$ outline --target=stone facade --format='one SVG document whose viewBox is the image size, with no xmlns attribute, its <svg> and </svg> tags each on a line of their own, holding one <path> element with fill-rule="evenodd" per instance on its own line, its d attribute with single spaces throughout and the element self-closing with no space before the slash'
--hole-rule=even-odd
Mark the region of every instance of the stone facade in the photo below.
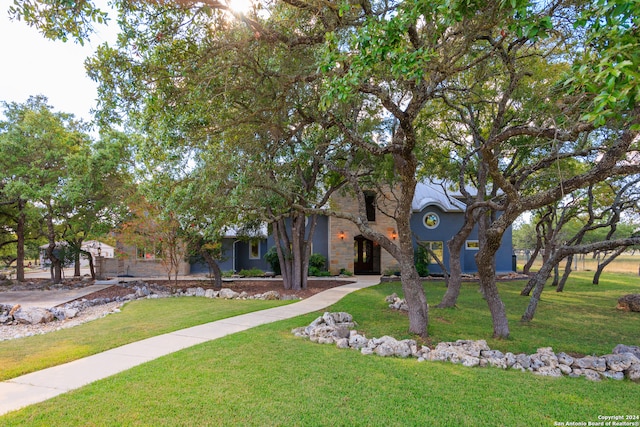
<svg viewBox="0 0 640 427">
<path fill-rule="evenodd" d="M 342 218 L 330 217 L 329 222 L 329 253 L 328 260 L 330 273 L 338 274 L 342 268 L 354 273 L 357 269 L 354 261 L 356 253 L 355 247 L 357 238 L 361 233 L 353 222 Z M 331 209 L 351 214 L 358 214 L 358 204 L 354 195 L 346 192 L 333 196 L 330 203 Z M 373 269 L 371 273 L 380 274 L 387 268 L 398 263 L 389 253 L 376 244 L 372 244 Z M 395 220 L 384 214 L 376 207 L 375 221 L 370 221 L 372 228 L 393 240 L 393 236 L 397 234 Z"/>
</svg>

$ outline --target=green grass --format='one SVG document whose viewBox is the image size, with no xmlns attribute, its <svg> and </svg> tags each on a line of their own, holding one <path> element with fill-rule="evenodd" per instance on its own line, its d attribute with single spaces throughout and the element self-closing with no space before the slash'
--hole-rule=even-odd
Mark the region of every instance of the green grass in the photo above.
<svg viewBox="0 0 640 427">
<path fill-rule="evenodd" d="M 316 317 L 316 313 L 259 327 L 180 351 L 50 400 L 1 417 L 0 424 L 7 426 L 73 425 L 90 426 L 198 426 L 202 425 L 397 426 L 552 426 L 556 422 L 597 422 L 599 415 L 640 415 L 640 384 L 611 380 L 594 383 L 582 378 L 549 378 L 494 368 L 466 368 L 461 365 L 362 355 L 356 351 L 316 344 L 293 336 L 290 329 L 307 324 Z M 499 286 L 511 319 L 512 339 L 500 341 L 488 340 L 491 347 L 514 352 L 532 352 L 539 346 L 552 346 L 557 351 L 605 354 L 617 343 L 640 345 L 640 315 L 615 311 L 616 300 L 622 294 L 640 291 L 640 280 L 637 276 L 607 275 L 599 286 L 590 285 L 586 277 L 575 275 L 564 294 L 545 293 L 538 314 L 531 325 L 521 325 L 518 320 L 529 299 L 518 295 L 522 282 L 503 283 Z M 477 285 L 469 284 L 464 287 L 457 309 L 431 309 L 430 337 L 434 342 L 464 338 L 485 339 L 492 333 L 486 306 L 477 291 Z M 349 295 L 329 310 L 351 312 L 359 324 L 357 329 L 372 337 L 386 334 L 406 338 L 407 320 L 405 315 L 387 309 L 383 297 L 400 289 L 398 284 L 385 284 Z M 435 306 L 445 289 L 440 282 L 425 285 L 430 303 Z M 148 308 L 131 306 L 131 310 Z"/>
<path fill-rule="evenodd" d="M 590 273 L 572 273 L 564 292 L 558 294 L 552 286 L 545 289 L 534 318 L 531 323 L 521 323 L 520 319 L 529 302 L 529 297 L 519 296 L 525 281 L 504 282 L 499 284 L 500 293 L 507 309 L 511 333 L 510 340 L 491 340 L 492 328 L 491 317 L 486 304 L 479 293 L 477 283 L 464 283 L 456 309 L 441 309 L 435 308 L 446 290 L 442 282 L 429 282 L 424 285 L 428 301 L 431 307 L 429 333 L 431 342 L 452 341 L 459 339 L 486 339 L 490 347 L 504 351 L 534 353 L 538 347 L 552 347 L 557 351 L 585 354 L 607 354 L 618 344 L 640 345 L 640 314 L 616 310 L 618 297 L 630 293 L 640 293 L 640 279 L 637 275 L 615 274 L 605 274 L 598 285 L 592 285 Z M 410 338 L 407 332 L 407 320 L 395 321 L 399 315 L 391 310 L 385 311 L 384 297 L 395 292 L 401 295 L 400 283 L 388 283 L 359 292 L 358 301 L 346 297 L 339 305 L 343 310 L 352 314 L 368 337 L 387 335 L 403 338 Z"/>
<path fill-rule="evenodd" d="M 72 328 L 59 330 L 45 335 L 38 335 L 20 339 L 0 342 L 0 380 L 4 380 L 45 368 L 61 364 L 146 338 L 213 321 L 289 303 L 292 301 L 229 300 L 184 297 L 134 301 L 127 304 L 122 308 L 122 312 Z"/>
</svg>

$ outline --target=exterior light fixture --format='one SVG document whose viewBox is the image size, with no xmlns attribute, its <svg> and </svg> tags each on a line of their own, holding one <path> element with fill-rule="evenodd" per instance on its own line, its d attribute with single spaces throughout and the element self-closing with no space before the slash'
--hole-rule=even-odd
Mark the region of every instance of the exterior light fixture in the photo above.
<svg viewBox="0 0 640 427">
<path fill-rule="evenodd" d="M 397 233 L 395 229 L 394 228 L 391 232 L 391 238 L 394 240 L 396 240 L 397 236 Z"/>
<path fill-rule="evenodd" d="M 344 240 L 346 236 L 344 231 L 340 231 L 338 235 L 338 237 L 342 240 Z"/>
</svg>

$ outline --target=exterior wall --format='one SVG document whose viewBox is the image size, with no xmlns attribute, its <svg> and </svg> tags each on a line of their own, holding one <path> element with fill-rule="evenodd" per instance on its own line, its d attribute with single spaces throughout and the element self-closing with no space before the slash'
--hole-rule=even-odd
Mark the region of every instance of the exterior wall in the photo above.
<svg viewBox="0 0 640 427">
<path fill-rule="evenodd" d="M 264 258 L 264 256 L 268 249 L 267 239 L 260 239 L 259 246 L 259 257 L 256 259 L 250 259 L 250 243 L 247 241 L 238 241 L 235 246 L 235 271 L 238 272 L 244 269 L 251 269 L 255 268 L 267 271 L 271 269 L 269 265 Z"/>
<path fill-rule="evenodd" d="M 233 271 L 234 267 L 233 246 L 236 239 L 223 239 L 222 244 L 222 259 L 217 261 L 218 264 L 222 272 Z M 209 267 L 205 261 L 199 261 L 191 264 L 190 269 L 190 274 L 195 275 L 201 274 L 204 275 L 209 275 Z"/>
<path fill-rule="evenodd" d="M 352 222 L 345 219 L 329 217 L 329 271 L 333 274 L 338 274 L 342 268 L 354 273 L 354 239 L 361 234 L 356 225 Z M 346 193 L 344 194 L 337 194 L 332 197 L 331 204 L 332 209 L 354 214 L 358 214 L 358 205 L 353 195 Z M 376 221 L 371 223 L 373 229 L 391 238 L 392 234 L 396 229 L 394 220 L 387 216 L 382 214 L 379 209 L 376 209 Z M 377 273 L 381 273 L 384 269 L 397 264 L 394 258 L 385 250 L 377 247 L 380 255 L 379 266 Z M 377 265 L 379 260 L 375 260 Z"/>
<path fill-rule="evenodd" d="M 97 259 L 96 265 L 97 274 L 102 277 L 167 277 L 168 273 L 161 260 L 155 260 L 137 259 L 136 247 L 125 246 L 118 243 L 116 258 L 107 258 L 101 257 Z M 188 262 L 182 261 L 179 266 L 178 271 L 178 275 L 187 275 L 190 271 L 190 266 Z"/>
<path fill-rule="evenodd" d="M 443 242 L 443 262 L 448 269 L 449 265 L 449 251 L 445 243 L 462 227 L 464 220 L 464 214 L 457 212 L 445 212 L 436 205 L 428 205 L 421 212 L 416 212 L 412 215 L 411 222 L 411 227 L 417 239 L 424 241 L 439 241 Z M 512 231 L 510 227 L 504 235 L 501 246 L 496 255 L 496 272 L 508 272 L 512 271 Z M 461 265 L 464 273 L 473 273 L 477 272 L 477 266 L 475 260 L 475 255 L 478 250 L 466 248 L 466 244 L 461 251 Z M 434 229 L 428 229 L 423 222 L 424 215 L 429 212 L 434 212 L 440 217 L 440 224 Z M 434 263 L 429 265 L 429 271 L 433 273 L 442 273 L 441 267 Z M 478 234 L 477 227 L 474 227 L 467 240 L 472 241 L 478 239 Z"/>
</svg>

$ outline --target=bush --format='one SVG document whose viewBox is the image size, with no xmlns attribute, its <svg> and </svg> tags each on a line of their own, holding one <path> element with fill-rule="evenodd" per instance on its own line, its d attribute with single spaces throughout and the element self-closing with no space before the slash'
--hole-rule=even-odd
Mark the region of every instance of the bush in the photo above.
<svg viewBox="0 0 640 427">
<path fill-rule="evenodd" d="M 240 276 L 249 277 L 263 277 L 265 272 L 260 269 L 256 268 L 251 268 L 253 269 L 243 269 L 238 273 Z"/>
<path fill-rule="evenodd" d="M 315 253 L 310 256 L 309 263 L 310 268 L 313 267 L 321 271 L 326 270 L 326 257 L 320 254 Z"/>
<path fill-rule="evenodd" d="M 330 276 L 330 272 L 329 272 L 325 270 L 318 269 L 317 267 L 311 266 L 309 267 L 308 276 L 325 277 Z"/>
<path fill-rule="evenodd" d="M 281 275 L 281 268 L 279 262 L 277 251 L 275 246 L 273 246 L 265 253 L 264 258 L 271 267 L 271 268 L 275 275 Z"/>
<path fill-rule="evenodd" d="M 389 267 L 383 271 L 383 275 L 386 276 L 400 276 L 400 266 L 396 264 Z"/>
<path fill-rule="evenodd" d="M 353 273 L 348 270 L 344 269 L 346 268 L 341 268 L 339 272 L 340 275 L 347 276 L 353 276 Z"/>
<path fill-rule="evenodd" d="M 428 262 L 428 251 L 422 246 L 418 246 L 415 252 L 414 259 L 414 263 L 417 271 L 420 277 L 425 277 L 429 275 Z"/>
</svg>

